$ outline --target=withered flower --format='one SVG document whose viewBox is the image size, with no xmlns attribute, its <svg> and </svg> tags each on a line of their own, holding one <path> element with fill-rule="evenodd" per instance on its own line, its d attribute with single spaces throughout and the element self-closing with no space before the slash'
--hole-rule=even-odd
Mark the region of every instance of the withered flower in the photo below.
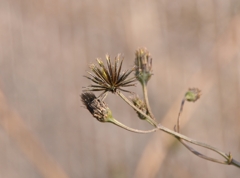
<svg viewBox="0 0 240 178">
<path fill-rule="evenodd" d="M 135 67 L 136 65 L 135 74 L 136 78 L 140 81 L 141 84 L 146 83 L 148 82 L 150 78 L 153 74 L 152 73 L 152 59 L 150 55 L 150 54 L 146 48 L 141 48 L 137 50 L 135 54 Z"/>
<path fill-rule="evenodd" d="M 131 99 L 134 105 L 135 106 L 142 111 L 144 112 L 142 113 L 148 114 L 146 105 L 144 101 L 140 99 L 137 95 L 133 96 L 132 95 Z M 138 115 L 138 116 L 140 119 L 145 120 L 146 118 L 146 117 L 137 111 L 136 111 Z"/>
<path fill-rule="evenodd" d="M 197 88 L 188 88 L 190 89 L 186 92 L 185 97 L 185 99 L 190 102 L 194 102 L 198 100 L 200 98 L 201 94 L 201 90 L 200 90 Z"/>
<path fill-rule="evenodd" d="M 101 59 L 97 59 L 99 66 L 94 65 L 96 64 L 92 64 L 91 63 L 90 68 L 92 72 L 87 72 L 91 75 L 89 76 L 84 76 L 93 82 L 94 84 L 91 85 L 87 87 L 88 92 L 89 91 L 103 91 L 103 93 L 108 92 L 108 91 L 114 93 L 118 90 L 129 92 L 121 87 L 127 87 L 136 85 L 133 83 L 136 79 L 135 77 L 129 78 L 128 78 L 130 74 L 134 71 L 134 67 L 133 69 L 122 72 L 121 70 L 122 68 L 123 58 L 119 55 L 115 58 L 115 62 L 112 64 L 111 60 L 109 55 L 106 55 L 107 66 L 106 67 Z"/>
<path fill-rule="evenodd" d="M 112 113 L 110 110 L 103 101 L 97 98 L 93 93 L 89 92 L 86 92 L 81 94 L 81 98 L 83 103 L 89 111 L 98 121 L 102 122 L 106 122 L 114 124 L 122 128 L 132 132 L 145 134 L 154 132 L 158 129 L 146 130 L 148 131 L 134 129 L 125 125 L 113 118 Z"/>
<path fill-rule="evenodd" d="M 97 98 L 93 93 L 89 92 L 85 92 L 81 94 L 81 98 L 82 102 L 84 105 L 89 111 L 98 121 L 103 122 L 109 122 L 112 117 L 112 115 L 111 111 L 104 102 Z"/>
</svg>

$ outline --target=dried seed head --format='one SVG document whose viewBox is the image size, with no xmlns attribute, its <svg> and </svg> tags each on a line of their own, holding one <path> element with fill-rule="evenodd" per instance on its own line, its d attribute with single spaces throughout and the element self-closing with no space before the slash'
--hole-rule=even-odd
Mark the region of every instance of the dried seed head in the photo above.
<svg viewBox="0 0 240 178">
<path fill-rule="evenodd" d="M 197 88 L 189 88 L 188 92 L 186 92 L 185 97 L 186 100 L 190 102 L 194 102 L 198 100 L 200 98 L 201 94 L 201 90 L 200 90 Z"/>
<path fill-rule="evenodd" d="M 89 92 L 85 92 L 81 94 L 81 99 L 84 105 L 89 111 L 98 121 L 103 122 L 107 122 L 112 118 L 112 114 L 111 111 L 104 102 L 97 98 L 93 93 Z"/>
<path fill-rule="evenodd" d="M 136 107 L 142 111 L 147 114 L 147 108 L 145 102 L 142 100 L 136 95 L 134 96 L 132 96 L 131 99 L 133 103 Z M 137 111 L 136 111 L 138 115 L 139 118 L 143 120 L 147 119 L 146 118 L 146 117 Z"/>
<path fill-rule="evenodd" d="M 152 59 L 150 55 L 150 54 L 146 48 L 141 48 L 137 50 L 135 54 L 135 67 L 136 65 L 135 71 L 135 75 L 138 80 L 143 84 L 143 83 L 147 83 L 152 75 Z"/>
<path fill-rule="evenodd" d="M 97 59 L 98 65 L 92 64 L 89 67 L 92 72 L 88 72 L 90 76 L 84 76 L 93 82 L 94 84 L 87 87 L 86 90 L 91 91 L 101 91 L 106 92 L 110 91 L 110 92 L 114 93 L 118 90 L 128 92 L 128 91 L 121 88 L 124 87 L 134 86 L 135 77 L 129 78 L 130 74 L 134 71 L 134 67 L 133 69 L 122 72 L 121 70 L 122 68 L 123 58 L 119 55 L 115 58 L 115 62 L 113 63 L 111 62 L 110 57 L 109 55 L 106 55 L 107 66 L 106 64 L 106 67 L 101 59 Z"/>
</svg>

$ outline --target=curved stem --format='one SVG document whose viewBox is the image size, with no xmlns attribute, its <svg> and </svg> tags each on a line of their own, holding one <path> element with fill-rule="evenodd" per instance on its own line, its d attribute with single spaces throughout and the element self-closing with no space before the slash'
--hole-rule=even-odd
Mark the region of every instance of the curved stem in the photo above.
<svg viewBox="0 0 240 178">
<path fill-rule="evenodd" d="M 144 98 L 147 108 L 148 111 L 150 116 L 153 120 L 156 120 L 151 110 L 151 108 L 149 102 L 147 90 L 147 87 L 146 82 L 143 82 L 142 85 Z"/>
<path fill-rule="evenodd" d="M 203 159 L 204 159 L 214 162 L 221 164 L 228 164 L 228 162 L 227 161 L 223 161 L 212 158 L 202 154 L 194 149 L 188 145 L 181 139 L 176 138 L 180 141 L 178 142 L 180 142 L 190 151 L 197 156 Z"/>
<path fill-rule="evenodd" d="M 178 114 L 177 123 L 177 127 L 176 127 L 178 134 L 180 131 L 180 116 L 183 110 L 183 108 L 185 101 L 185 97 L 184 97 L 181 103 L 180 109 Z"/>
<path fill-rule="evenodd" d="M 110 122 L 124 129 L 135 133 L 146 134 L 154 132 L 158 130 L 158 128 L 156 128 L 149 130 L 146 131 L 142 130 L 134 129 L 125 125 L 113 118 L 112 118 L 107 122 Z"/>
<path fill-rule="evenodd" d="M 117 94 L 126 102 L 132 107 L 142 114 L 148 119 L 152 122 L 154 123 L 155 127 L 159 128 L 158 129 L 163 131 L 169 134 L 170 134 L 175 137 L 180 138 L 196 145 L 198 145 L 202 147 L 204 147 L 211 150 L 215 151 L 221 155 L 225 158 L 228 159 L 228 156 L 224 153 L 212 147 L 211 146 L 204 143 L 199 142 L 195 140 L 189 138 L 184 135 L 181 134 L 171 130 L 159 124 L 159 125 L 147 115 L 139 109 L 134 106 L 122 93 L 118 91 Z"/>
<path fill-rule="evenodd" d="M 171 130 L 165 127 L 160 125 L 161 126 L 158 126 L 159 129 L 174 136 L 178 138 L 180 138 L 186 141 L 199 146 L 206 148 L 215 152 L 224 157 L 224 158 L 228 160 L 229 159 L 227 154 L 224 154 L 226 153 L 220 151 L 213 147 L 204 143 L 199 142 L 190 138 L 186 136 Z"/>
<path fill-rule="evenodd" d="M 230 164 L 239 167 L 240 167 L 240 163 L 233 159 L 230 159 L 229 155 L 211 146 L 206 144 L 192 139 L 186 136 L 171 130 L 165 127 L 160 124 L 156 125 L 158 124 L 149 116 L 143 112 L 139 109 L 134 106 L 121 92 L 117 91 L 117 94 L 126 102 L 132 107 L 147 118 L 148 120 L 146 121 L 149 121 L 154 124 L 151 124 L 156 127 L 160 130 L 161 130 L 177 138 L 178 139 L 182 139 L 188 142 L 213 151 L 217 153 L 223 157 L 227 160 L 228 163 L 229 159 L 231 161 L 227 164 Z"/>
</svg>

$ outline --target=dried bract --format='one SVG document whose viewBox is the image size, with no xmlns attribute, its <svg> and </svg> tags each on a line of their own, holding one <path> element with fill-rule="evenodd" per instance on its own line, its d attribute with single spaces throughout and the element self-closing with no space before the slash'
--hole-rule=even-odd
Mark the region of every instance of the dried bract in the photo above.
<svg viewBox="0 0 240 178">
<path fill-rule="evenodd" d="M 112 119 L 112 115 L 111 111 L 104 102 L 97 98 L 93 93 L 89 92 L 85 92 L 81 94 L 82 103 L 84 104 L 84 105 L 89 111 L 98 121 L 103 122 L 108 122 L 111 117 Z"/>
<path fill-rule="evenodd" d="M 143 84 L 143 83 L 147 83 L 152 75 L 152 59 L 150 55 L 150 54 L 146 48 L 141 48 L 137 50 L 135 54 L 135 67 L 136 65 L 135 71 L 135 75 L 138 80 Z"/>
</svg>

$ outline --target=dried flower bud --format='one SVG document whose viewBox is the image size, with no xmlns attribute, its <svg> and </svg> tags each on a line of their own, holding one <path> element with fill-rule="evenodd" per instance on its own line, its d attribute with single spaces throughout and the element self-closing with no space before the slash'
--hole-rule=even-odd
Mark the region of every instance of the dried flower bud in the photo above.
<svg viewBox="0 0 240 178">
<path fill-rule="evenodd" d="M 102 122 L 109 122 L 112 117 L 112 115 L 111 111 L 104 102 L 97 98 L 93 93 L 89 92 L 85 92 L 81 94 L 81 98 L 83 103 L 85 106 L 93 116 L 94 117 L 99 121 Z"/>
<path fill-rule="evenodd" d="M 194 102 L 198 100 L 200 98 L 201 94 L 201 90 L 200 90 L 197 88 L 189 88 L 188 92 L 186 92 L 185 97 L 186 100 L 190 102 Z"/>
<path fill-rule="evenodd" d="M 131 96 L 131 99 L 133 103 L 136 107 L 142 111 L 147 114 L 147 108 L 145 102 L 142 100 L 137 96 L 133 96 L 132 98 Z M 146 117 L 137 111 L 136 111 L 138 115 L 139 118 L 143 120 L 147 119 L 146 118 Z"/>
<path fill-rule="evenodd" d="M 141 84 L 146 83 L 147 83 L 152 75 L 152 59 L 150 55 L 150 54 L 146 48 L 141 48 L 137 50 L 135 54 L 135 66 L 136 66 L 135 70 L 135 74 L 136 78 L 140 81 Z"/>
</svg>

